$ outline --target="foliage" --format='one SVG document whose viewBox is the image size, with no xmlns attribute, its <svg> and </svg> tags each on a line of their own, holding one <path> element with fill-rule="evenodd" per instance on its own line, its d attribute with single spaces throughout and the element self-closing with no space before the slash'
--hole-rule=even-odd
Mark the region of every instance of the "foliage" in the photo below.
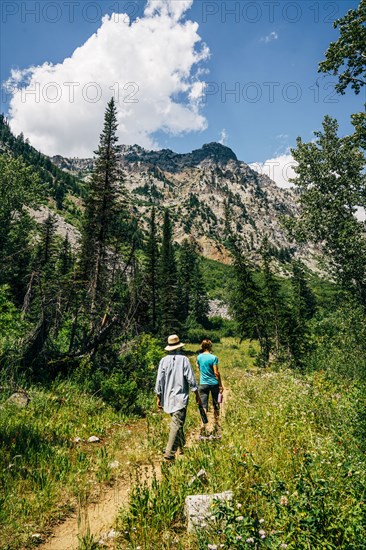
<svg viewBox="0 0 366 550">
<path fill-rule="evenodd" d="M 178 300 L 177 285 L 177 267 L 173 244 L 173 231 L 171 218 L 168 210 L 165 210 L 164 217 L 162 243 L 160 255 L 160 264 L 159 283 L 161 296 L 160 301 L 161 314 L 160 321 L 160 330 L 162 335 L 171 334 L 178 331 L 179 325 L 177 317 Z"/>
<path fill-rule="evenodd" d="M 362 87 L 366 84 L 366 57 L 365 53 L 366 35 L 366 0 L 360 0 L 358 8 L 349 10 L 347 14 L 334 22 L 334 28 L 339 28 L 340 36 L 337 41 L 330 44 L 326 53 L 326 59 L 319 64 L 319 72 L 329 72 L 334 75 L 338 76 L 338 83 L 335 90 L 344 95 L 346 88 L 350 85 L 357 95 Z"/>
<path fill-rule="evenodd" d="M 28 326 L 15 306 L 9 299 L 9 286 L 4 285 L 0 287 L 0 366 L 6 356 L 8 356 L 18 348 L 20 340 L 24 337 Z"/>
<path fill-rule="evenodd" d="M 291 151 L 298 165 L 295 169 L 298 177 L 293 181 L 301 190 L 300 201 L 302 208 L 301 218 L 292 224 L 298 236 L 304 236 L 323 246 L 329 262 L 332 274 L 343 287 L 352 290 L 361 302 L 366 304 L 366 282 L 365 278 L 366 254 L 366 242 L 363 224 L 355 218 L 357 207 L 365 205 L 364 187 L 365 183 L 364 158 L 359 148 L 354 145 L 350 139 L 337 137 L 338 127 L 337 121 L 326 116 L 323 124 L 324 132 L 315 132 L 316 140 L 310 143 L 304 143 L 298 137 L 297 148 Z"/>
<path fill-rule="evenodd" d="M 227 340 L 215 346 L 215 353 L 219 356 L 224 385 L 230 387 L 232 395 L 226 409 L 222 440 L 195 442 L 175 464 L 163 470 L 163 477 L 150 485 L 137 481 L 127 513 L 121 513 L 117 528 L 124 533 L 122 542 L 132 548 L 158 546 L 163 549 L 175 547 L 188 549 L 277 548 L 299 549 L 316 548 L 361 548 L 365 537 L 364 492 L 366 488 L 365 459 L 360 446 L 365 432 L 356 432 L 354 424 L 365 402 L 365 387 L 339 378 L 335 380 L 325 373 L 313 372 L 303 376 L 288 370 L 277 372 L 250 369 L 249 344 Z M 229 490 L 233 490 L 235 499 L 225 504 L 216 504 L 197 532 L 187 537 L 184 510 L 185 497 L 189 494 L 210 494 Z M 205 479 L 194 477 L 203 467 L 206 473 Z M 193 415 L 193 405 L 189 412 L 188 423 Z M 245 369 L 237 357 L 247 362 Z"/>
</svg>

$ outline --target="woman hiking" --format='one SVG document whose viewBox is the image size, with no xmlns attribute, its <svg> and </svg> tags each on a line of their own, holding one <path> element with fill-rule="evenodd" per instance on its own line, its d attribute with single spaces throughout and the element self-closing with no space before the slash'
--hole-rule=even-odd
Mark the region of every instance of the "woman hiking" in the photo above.
<svg viewBox="0 0 366 550">
<path fill-rule="evenodd" d="M 200 373 L 200 378 L 199 393 L 204 410 L 208 411 L 209 397 L 211 393 L 214 415 L 214 421 L 213 432 L 217 433 L 219 426 L 219 413 L 220 409 L 219 398 L 219 393 L 223 394 L 224 389 L 222 385 L 218 364 L 218 357 L 212 353 L 212 342 L 208 339 L 204 339 L 201 344 L 201 351 L 197 358 L 197 363 Z M 204 425 L 201 429 L 201 435 L 206 436 L 206 428 Z"/>
</svg>

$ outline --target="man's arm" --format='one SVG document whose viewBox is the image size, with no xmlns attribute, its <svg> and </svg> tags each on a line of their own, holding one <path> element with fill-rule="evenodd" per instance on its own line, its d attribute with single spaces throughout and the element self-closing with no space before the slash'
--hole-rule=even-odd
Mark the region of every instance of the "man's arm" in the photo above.
<svg viewBox="0 0 366 550">
<path fill-rule="evenodd" d="M 202 403 L 198 389 L 198 387 L 196 379 L 191 365 L 189 359 L 185 357 L 184 370 L 185 376 L 192 392 L 195 394 L 196 402 L 198 404 L 202 404 Z"/>
<path fill-rule="evenodd" d="M 157 396 L 157 405 L 158 409 L 162 409 L 161 401 L 162 389 L 162 377 L 163 379 L 162 370 L 162 365 L 160 361 L 155 387 L 155 392 Z"/>
</svg>

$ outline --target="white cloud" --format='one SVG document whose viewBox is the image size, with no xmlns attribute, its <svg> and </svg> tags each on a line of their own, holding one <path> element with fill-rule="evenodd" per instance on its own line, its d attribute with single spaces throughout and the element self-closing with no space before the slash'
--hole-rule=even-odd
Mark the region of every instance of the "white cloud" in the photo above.
<svg viewBox="0 0 366 550">
<path fill-rule="evenodd" d="M 220 133 L 220 137 L 219 142 L 220 144 L 225 145 L 227 144 L 228 137 L 229 137 L 227 132 L 226 129 L 222 129 Z"/>
<path fill-rule="evenodd" d="M 272 31 L 269 35 L 266 36 L 261 38 L 261 41 L 267 44 L 273 41 L 278 39 L 278 35 L 276 32 Z"/>
<path fill-rule="evenodd" d="M 281 188 L 288 188 L 294 185 L 288 180 L 297 176 L 294 170 L 296 163 L 291 154 L 284 154 L 268 160 L 264 162 L 256 162 L 248 165 L 254 170 L 261 174 L 264 174 L 268 176 Z"/>
<path fill-rule="evenodd" d="M 46 63 L 20 71 L 15 69 L 6 84 L 12 91 L 9 111 L 11 127 L 16 134 L 23 133 L 35 147 L 47 154 L 61 154 L 67 156 L 90 156 L 97 145 L 107 103 L 113 94 L 117 102 L 120 142 L 127 144 L 137 143 L 148 148 L 159 147 L 154 138 L 154 133 L 161 130 L 174 135 L 192 131 L 202 131 L 208 125 L 200 110 L 203 96 L 204 84 L 200 79 L 201 63 L 209 58 L 209 50 L 198 35 L 198 23 L 181 19 L 193 0 L 149 0 L 143 16 L 130 24 L 127 14 L 115 14 L 103 17 L 99 30 L 60 64 Z"/>
<path fill-rule="evenodd" d="M 148 0 L 148 2 L 144 12 L 146 16 L 152 16 L 156 14 L 162 14 L 167 15 L 177 21 L 181 18 L 184 13 L 192 6 L 194 0 Z"/>
</svg>

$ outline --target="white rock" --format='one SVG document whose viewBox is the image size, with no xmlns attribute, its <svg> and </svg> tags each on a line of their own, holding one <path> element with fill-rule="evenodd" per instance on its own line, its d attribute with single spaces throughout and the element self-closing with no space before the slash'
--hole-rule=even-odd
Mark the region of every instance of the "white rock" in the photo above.
<svg viewBox="0 0 366 550">
<path fill-rule="evenodd" d="M 215 500 L 226 501 L 232 500 L 233 496 L 232 491 L 224 491 L 226 492 L 213 494 L 193 495 L 187 496 L 185 501 L 186 513 L 188 520 L 188 525 L 187 529 L 189 533 L 192 533 L 199 529 L 206 527 L 208 523 L 212 522 L 211 518 L 212 514 L 211 506 Z"/>
<path fill-rule="evenodd" d="M 100 440 L 101 439 L 96 436 L 91 436 L 88 438 L 88 442 L 91 443 L 99 442 Z"/>
<path fill-rule="evenodd" d="M 9 397 L 7 401 L 8 403 L 12 403 L 18 406 L 18 407 L 23 408 L 27 407 L 30 401 L 30 398 L 27 393 L 23 392 L 16 392 Z"/>
</svg>

